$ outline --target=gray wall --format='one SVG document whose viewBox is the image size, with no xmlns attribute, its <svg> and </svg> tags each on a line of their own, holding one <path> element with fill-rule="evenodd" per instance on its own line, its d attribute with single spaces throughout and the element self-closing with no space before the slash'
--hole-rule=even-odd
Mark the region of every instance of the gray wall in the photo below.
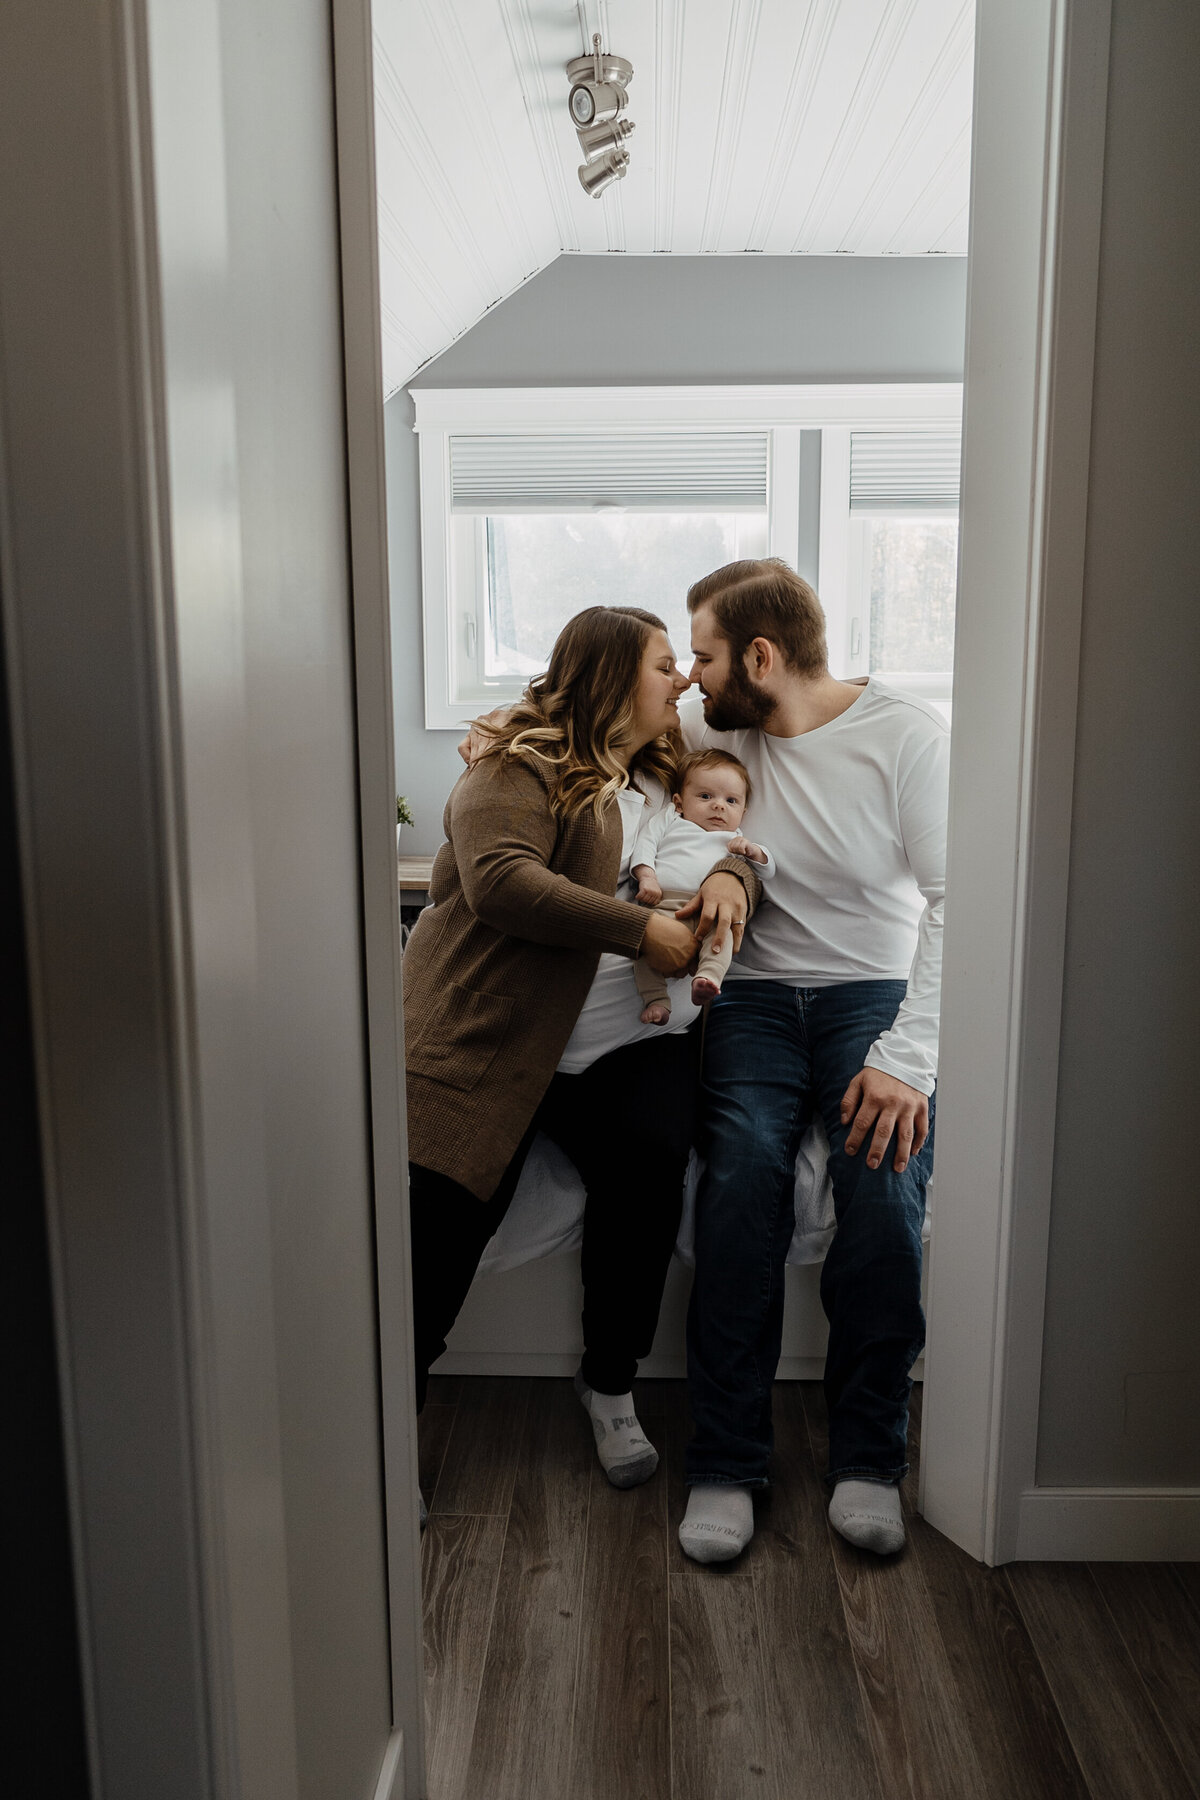
<svg viewBox="0 0 1200 1800">
<path fill-rule="evenodd" d="M 748 383 L 828 381 L 906 381 L 962 379 L 966 262 L 961 258 L 562 257 L 484 319 L 415 378 L 412 387 Z M 404 843 L 413 853 L 432 852 L 441 841 L 441 809 L 459 770 L 453 732 L 424 730 L 417 453 L 412 401 L 404 391 L 388 401 L 386 413 L 397 784 L 412 804 L 417 824 Z M 802 467 L 807 565 L 801 571 L 815 580 L 818 445 L 809 442 Z"/>
<path fill-rule="evenodd" d="M 111 1799 L 369 1800 L 391 1728 L 362 953 L 357 774 L 345 496 L 347 470 L 330 16 L 326 0 L 42 1 L 0 9 L 0 548 L 46 1185 L 94 1792 Z"/>
<path fill-rule="evenodd" d="M 263 1047 L 263 1133 L 268 1194 L 299 1794 L 310 1800 L 371 1794 L 391 1722 L 377 1352 L 374 1222 L 364 1048 L 358 809 L 345 482 L 346 473 L 332 61 L 326 0 L 222 0 L 222 71 L 226 112 L 246 696 L 257 961 L 255 1003 Z"/>
<path fill-rule="evenodd" d="M 1038 1482 L 1053 1485 L 1171 1485 L 1200 1483 L 1200 1235 L 1196 1223 L 1194 1039 L 1200 1004 L 1196 922 L 1200 861 L 1195 799 L 1200 756 L 1198 569 L 1200 565 L 1200 308 L 1200 217 L 1194 195 L 1200 156 L 1200 12 L 1192 0 L 1114 0 L 1065 996 L 1038 1464 Z"/>
</svg>

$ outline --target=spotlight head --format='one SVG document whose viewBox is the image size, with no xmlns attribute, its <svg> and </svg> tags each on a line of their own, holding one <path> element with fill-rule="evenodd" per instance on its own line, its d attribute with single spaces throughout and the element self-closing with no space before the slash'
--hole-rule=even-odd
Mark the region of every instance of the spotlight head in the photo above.
<svg viewBox="0 0 1200 1800">
<path fill-rule="evenodd" d="M 579 128 L 614 119 L 629 104 L 625 88 L 614 82 L 587 79 L 578 82 L 570 89 L 569 107 L 573 123 Z"/>
<path fill-rule="evenodd" d="M 615 83 L 627 89 L 634 76 L 633 66 L 627 59 L 600 51 L 598 60 L 595 52 L 585 54 L 570 60 L 566 66 L 567 77 L 572 84 L 579 83 L 589 79 Z"/>
<path fill-rule="evenodd" d="M 625 150 L 614 149 L 601 156 L 580 166 L 578 172 L 580 183 L 588 197 L 598 197 L 611 183 L 624 177 L 630 162 L 629 154 Z"/>
<path fill-rule="evenodd" d="M 633 120 L 615 119 L 610 121 L 599 122 L 577 130 L 577 136 L 585 157 L 589 162 L 611 149 L 618 149 L 633 134 L 635 127 Z"/>
</svg>

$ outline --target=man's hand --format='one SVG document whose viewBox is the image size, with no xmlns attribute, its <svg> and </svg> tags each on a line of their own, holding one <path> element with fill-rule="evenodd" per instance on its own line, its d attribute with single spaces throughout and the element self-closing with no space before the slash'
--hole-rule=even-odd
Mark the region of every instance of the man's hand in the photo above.
<svg viewBox="0 0 1200 1800">
<path fill-rule="evenodd" d="M 726 933 L 732 931 L 733 951 L 740 949 L 748 911 L 748 902 L 745 889 L 740 879 L 728 871 L 718 871 L 705 879 L 696 895 L 674 915 L 678 921 L 699 916 L 695 927 L 697 938 L 704 939 L 712 932 L 712 948 L 719 951 L 725 942 Z"/>
<path fill-rule="evenodd" d="M 732 839 L 727 848 L 727 853 L 731 855 L 740 856 L 750 861 L 760 864 L 766 864 L 768 860 L 766 851 L 760 846 L 750 841 L 741 834 Z"/>
<path fill-rule="evenodd" d="M 469 769 L 488 747 L 492 739 L 492 733 L 487 727 L 498 729 L 508 720 L 510 708 L 497 708 L 470 723 L 467 734 L 457 745 L 458 753 Z"/>
<path fill-rule="evenodd" d="M 665 977 L 677 976 L 691 970 L 699 953 L 700 946 L 695 936 L 686 926 L 663 914 L 651 913 L 648 917 L 639 952 L 655 972 Z"/>
<path fill-rule="evenodd" d="M 632 866 L 630 873 L 637 883 L 636 903 L 648 906 L 656 906 L 663 899 L 663 891 L 651 866 L 646 864 Z"/>
<path fill-rule="evenodd" d="M 879 1168 L 894 1130 L 897 1135 L 897 1147 L 893 1165 L 895 1172 L 903 1172 L 911 1156 L 918 1154 L 926 1141 L 929 1129 L 929 1106 L 927 1097 L 908 1084 L 883 1072 L 866 1067 L 852 1080 L 841 1102 L 841 1120 L 844 1126 L 853 1120 L 845 1145 L 847 1155 L 855 1155 L 870 1132 L 871 1139 L 866 1161 L 869 1168 Z"/>
</svg>

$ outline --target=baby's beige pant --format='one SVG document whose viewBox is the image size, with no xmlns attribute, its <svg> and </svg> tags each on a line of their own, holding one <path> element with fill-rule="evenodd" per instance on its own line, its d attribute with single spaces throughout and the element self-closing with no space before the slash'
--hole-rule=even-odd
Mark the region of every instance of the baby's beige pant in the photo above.
<svg viewBox="0 0 1200 1800">
<path fill-rule="evenodd" d="M 722 949 L 716 953 L 711 948 L 713 932 L 705 939 L 699 956 L 696 974 L 711 980 L 719 989 L 729 968 L 733 951 L 731 932 L 726 932 Z M 670 1007 L 670 1000 L 665 978 L 652 969 L 645 957 L 638 957 L 634 964 L 635 983 L 644 1005 L 656 1002 Z M 663 898 L 652 910 L 670 916 L 689 902 L 693 893 L 664 893 Z"/>
</svg>

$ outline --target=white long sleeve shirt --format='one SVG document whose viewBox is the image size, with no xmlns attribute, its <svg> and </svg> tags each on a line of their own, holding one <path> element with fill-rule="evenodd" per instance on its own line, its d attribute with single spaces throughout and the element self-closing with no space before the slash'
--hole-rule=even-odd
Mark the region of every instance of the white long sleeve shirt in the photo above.
<svg viewBox="0 0 1200 1800">
<path fill-rule="evenodd" d="M 936 1082 L 948 781 L 949 727 L 933 708 L 871 677 L 859 698 L 835 720 L 790 739 L 750 729 L 718 734 L 706 726 L 698 697 L 681 705 L 681 722 L 688 749 L 726 747 L 744 761 L 753 781 L 753 839 L 771 843 L 777 868 L 727 979 L 768 979 L 799 987 L 818 987 L 865 979 L 907 979 L 908 990 L 892 1027 L 875 1041 L 865 1062 L 930 1095 Z"/>
<path fill-rule="evenodd" d="M 729 844 L 744 831 L 711 831 L 685 818 L 670 805 L 650 813 L 641 827 L 630 856 L 630 871 L 647 864 L 653 870 L 664 892 L 686 892 L 689 897 L 696 892 L 715 861 L 729 853 Z M 774 865 L 770 853 L 766 850 L 767 864 L 754 863 L 756 873 L 764 880 L 774 874 Z"/>
<path fill-rule="evenodd" d="M 640 1023 L 640 1013 L 644 1005 L 636 987 L 631 958 L 608 953 L 602 955 L 589 993 L 557 1068 L 562 1073 L 580 1073 L 606 1053 L 629 1044 L 683 1030 L 697 1017 L 700 1009 L 691 1002 L 691 976 L 667 981 L 671 1004 L 671 1021 L 666 1027 Z M 661 813 L 670 804 L 666 795 L 655 787 L 648 800 L 631 788 L 618 794 L 624 835 L 617 893 L 632 900 L 634 891 L 628 886 L 633 845 L 648 819 Z M 724 842 L 713 849 L 703 873 L 724 854 Z"/>
</svg>

